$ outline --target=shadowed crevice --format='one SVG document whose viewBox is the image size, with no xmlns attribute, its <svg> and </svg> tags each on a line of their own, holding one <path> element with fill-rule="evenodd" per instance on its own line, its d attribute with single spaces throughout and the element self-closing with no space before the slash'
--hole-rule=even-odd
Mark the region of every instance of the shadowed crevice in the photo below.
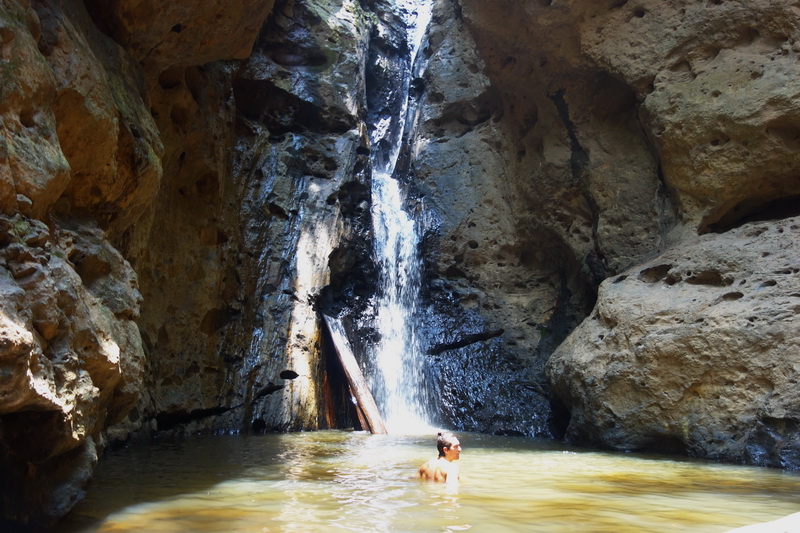
<svg viewBox="0 0 800 533">
<path fill-rule="evenodd" d="M 430 355 L 438 355 L 446 351 L 462 348 L 476 343 L 486 341 L 500 336 L 504 333 L 504 329 L 497 329 L 499 330 L 486 331 L 473 334 L 467 335 L 451 343 L 443 343 L 437 344 L 428 349 L 427 354 Z"/>
</svg>

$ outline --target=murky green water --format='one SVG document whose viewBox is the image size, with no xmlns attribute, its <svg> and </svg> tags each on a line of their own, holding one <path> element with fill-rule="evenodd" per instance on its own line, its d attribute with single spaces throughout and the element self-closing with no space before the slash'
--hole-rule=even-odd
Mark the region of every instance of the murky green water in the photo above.
<svg viewBox="0 0 800 533">
<path fill-rule="evenodd" d="M 568 450 L 548 442 L 468 434 L 459 435 L 464 449 L 461 462 L 462 483 L 454 488 L 415 479 L 418 464 L 435 455 L 435 437 L 369 435 L 361 432 L 326 431 L 298 434 L 200 438 L 116 451 L 101 463 L 87 498 L 58 529 L 62 531 L 149 532 L 309 532 L 326 531 L 391 532 L 614 532 L 720 532 L 749 523 L 773 520 L 800 510 L 800 475 L 774 470 L 630 455 Z"/>
</svg>

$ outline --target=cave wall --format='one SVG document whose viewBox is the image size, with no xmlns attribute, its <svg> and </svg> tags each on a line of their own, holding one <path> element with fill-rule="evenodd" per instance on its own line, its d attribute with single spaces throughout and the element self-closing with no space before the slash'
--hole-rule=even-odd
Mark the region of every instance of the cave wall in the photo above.
<svg viewBox="0 0 800 533">
<path fill-rule="evenodd" d="M 800 122 L 796 95 L 799 15 L 790 1 L 516 0 L 501 3 L 438 0 L 414 88 L 413 130 L 401 160 L 410 206 L 422 219 L 425 268 L 422 309 L 427 359 L 443 424 L 464 430 L 547 436 L 618 449 L 652 449 L 790 468 L 798 467 L 797 336 L 797 156 Z M 278 0 L 190 3 L 141 0 L 4 0 L 0 6 L 0 51 L 3 61 L 0 160 L 0 339 L 0 486 L 5 520 L 48 524 L 73 506 L 105 445 L 163 432 L 300 430 L 327 427 L 325 357 L 317 308 L 355 316 L 368 306 L 376 274 L 370 257 L 368 107 L 370 53 L 403 54 L 390 4 L 382 0 Z"/>
</svg>

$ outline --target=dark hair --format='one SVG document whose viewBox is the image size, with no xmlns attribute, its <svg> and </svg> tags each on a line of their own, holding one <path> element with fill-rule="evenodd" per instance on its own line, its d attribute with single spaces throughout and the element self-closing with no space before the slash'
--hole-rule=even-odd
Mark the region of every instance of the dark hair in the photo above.
<svg viewBox="0 0 800 533">
<path fill-rule="evenodd" d="M 448 432 L 438 432 L 437 446 L 439 457 L 445 457 L 444 449 L 452 447 L 453 441 L 458 439 L 452 433 Z"/>
</svg>

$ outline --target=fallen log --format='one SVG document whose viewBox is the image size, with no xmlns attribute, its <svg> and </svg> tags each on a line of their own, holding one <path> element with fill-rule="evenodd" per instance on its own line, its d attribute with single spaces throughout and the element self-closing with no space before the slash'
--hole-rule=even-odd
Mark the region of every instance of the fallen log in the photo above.
<svg viewBox="0 0 800 533">
<path fill-rule="evenodd" d="M 373 434 L 385 434 L 387 431 L 374 399 L 347 340 L 341 322 L 337 319 L 326 315 L 322 316 L 333 341 L 337 355 L 346 375 L 360 422 Z"/>
</svg>

